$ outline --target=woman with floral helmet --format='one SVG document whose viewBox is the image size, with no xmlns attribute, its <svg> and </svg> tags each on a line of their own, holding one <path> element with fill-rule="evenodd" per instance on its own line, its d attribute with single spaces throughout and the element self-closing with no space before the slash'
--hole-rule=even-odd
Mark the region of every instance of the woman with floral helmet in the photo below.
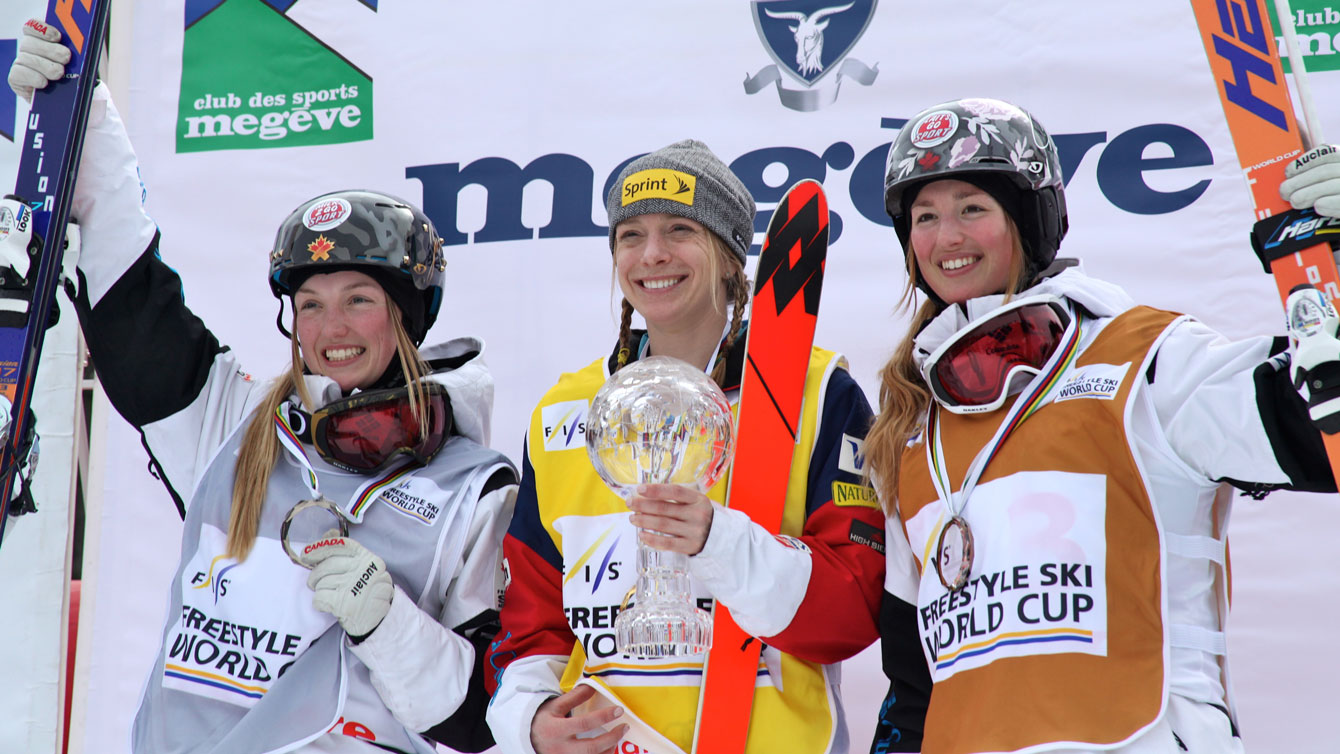
<svg viewBox="0 0 1340 754">
<path fill-rule="evenodd" d="M 515 498 L 516 469 L 488 446 L 493 386 L 476 338 L 462 338 L 420 349 L 443 301 L 443 243 L 422 211 L 386 193 L 359 190 L 328 193 L 303 202 L 283 220 L 269 254 L 269 288 L 280 303 L 279 329 L 291 342 L 291 363 L 276 380 L 256 382 L 186 305 L 180 278 L 159 256 L 159 231 L 145 211 L 135 155 L 104 84 L 96 88 L 71 209 L 82 229 L 78 314 L 98 375 L 114 407 L 140 432 L 153 470 L 179 507 L 184 523 L 159 652 L 147 676 L 129 740 L 131 752 L 160 754 L 259 752 L 433 752 L 439 739 L 463 751 L 482 751 L 493 744 L 483 720 L 483 652 L 496 628 L 500 544 Z M 9 82 L 25 98 L 60 77 L 70 54 L 54 28 L 33 20 L 25 26 Z M 10 212 L 26 209 L 9 198 Z"/>
<path fill-rule="evenodd" d="M 933 106 L 911 118 L 891 146 L 885 185 L 885 203 L 906 256 L 909 300 L 917 289 L 925 295 L 908 332 L 881 373 L 880 413 L 866 440 L 866 464 L 888 516 L 886 599 L 915 604 L 915 611 L 883 614 L 886 637 L 898 636 L 891 621 L 915 621 L 922 645 L 884 639 L 886 670 L 923 662 L 933 678 L 923 750 L 930 754 L 990 752 L 1229 752 L 1241 750 L 1226 673 L 1224 623 L 1227 614 L 1226 483 L 1260 496 L 1273 489 L 1335 490 L 1309 407 L 1293 386 L 1285 344 L 1270 337 L 1231 342 L 1192 318 L 1137 305 L 1121 288 L 1084 275 L 1076 260 L 1055 257 L 1068 227 L 1063 180 L 1055 143 L 1034 117 L 1012 104 L 990 99 L 964 99 Z M 871 750 L 879 751 L 892 726 L 885 725 Z"/>
</svg>

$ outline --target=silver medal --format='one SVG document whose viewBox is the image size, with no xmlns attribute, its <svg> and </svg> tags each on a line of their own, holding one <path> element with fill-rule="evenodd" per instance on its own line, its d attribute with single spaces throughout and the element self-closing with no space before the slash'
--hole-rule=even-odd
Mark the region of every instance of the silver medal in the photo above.
<svg viewBox="0 0 1340 754">
<path fill-rule="evenodd" d="M 324 497 L 300 501 L 288 512 L 281 526 L 280 535 L 281 542 L 285 552 L 292 562 L 310 571 L 310 566 L 305 565 L 293 549 L 289 541 L 289 531 L 291 523 L 299 513 L 310 508 L 318 508 L 326 511 L 335 517 L 341 537 L 348 537 L 348 520 L 334 503 Z"/>
</svg>

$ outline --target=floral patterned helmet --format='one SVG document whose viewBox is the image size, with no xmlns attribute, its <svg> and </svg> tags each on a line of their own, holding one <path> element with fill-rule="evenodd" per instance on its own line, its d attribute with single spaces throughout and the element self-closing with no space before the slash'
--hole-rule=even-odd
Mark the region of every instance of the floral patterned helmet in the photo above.
<svg viewBox="0 0 1340 754">
<path fill-rule="evenodd" d="M 1052 138 L 1030 114 L 1015 105 L 995 99 L 969 98 L 938 104 L 918 113 L 900 130 L 890 149 L 885 177 L 885 205 L 904 248 L 909 252 L 910 223 L 906 212 L 922 185 L 940 179 L 998 176 L 1019 189 L 1019 213 L 1011 213 L 1019 228 L 1030 279 L 1053 262 L 1068 225 L 1059 156 Z"/>
</svg>

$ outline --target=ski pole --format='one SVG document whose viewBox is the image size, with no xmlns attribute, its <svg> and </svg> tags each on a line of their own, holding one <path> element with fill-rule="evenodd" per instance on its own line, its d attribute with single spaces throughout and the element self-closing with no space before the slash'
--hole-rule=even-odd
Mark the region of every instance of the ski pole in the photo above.
<svg viewBox="0 0 1340 754">
<path fill-rule="evenodd" d="M 1300 102 L 1304 123 L 1299 125 L 1304 149 L 1310 149 L 1324 143 L 1320 119 L 1316 112 L 1305 65 L 1298 45 L 1297 36 L 1289 0 L 1274 0 L 1281 31 L 1285 44 L 1295 86 Z"/>
</svg>

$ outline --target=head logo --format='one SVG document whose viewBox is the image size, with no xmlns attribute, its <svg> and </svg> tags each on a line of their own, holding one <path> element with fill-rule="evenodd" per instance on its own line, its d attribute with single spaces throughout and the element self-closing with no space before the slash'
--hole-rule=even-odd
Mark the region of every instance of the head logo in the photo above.
<svg viewBox="0 0 1340 754">
<path fill-rule="evenodd" d="M 333 228 L 341 224 L 351 214 L 351 206 L 346 200 L 339 198 L 334 198 L 315 203 L 304 213 L 303 223 L 306 228 L 318 232 Z"/>
<path fill-rule="evenodd" d="M 587 400 L 578 400 L 559 403 L 544 406 L 541 413 L 543 440 L 543 446 L 546 451 L 558 451 L 585 448 L 585 425 L 589 404 Z"/>
<path fill-rule="evenodd" d="M 878 74 L 877 65 L 870 67 L 855 59 L 844 60 L 865 31 L 873 17 L 878 0 L 853 0 L 845 3 L 833 0 L 756 0 L 750 3 L 756 29 L 765 48 L 776 64 L 765 67 L 744 81 L 745 93 L 753 95 L 770 84 L 775 85 L 783 106 L 798 111 L 815 111 L 835 101 L 843 78 L 850 78 L 865 86 L 872 84 Z M 793 89 L 782 86 L 783 73 L 805 88 Z M 835 74 L 825 87 L 819 84 L 834 70 Z"/>
</svg>

